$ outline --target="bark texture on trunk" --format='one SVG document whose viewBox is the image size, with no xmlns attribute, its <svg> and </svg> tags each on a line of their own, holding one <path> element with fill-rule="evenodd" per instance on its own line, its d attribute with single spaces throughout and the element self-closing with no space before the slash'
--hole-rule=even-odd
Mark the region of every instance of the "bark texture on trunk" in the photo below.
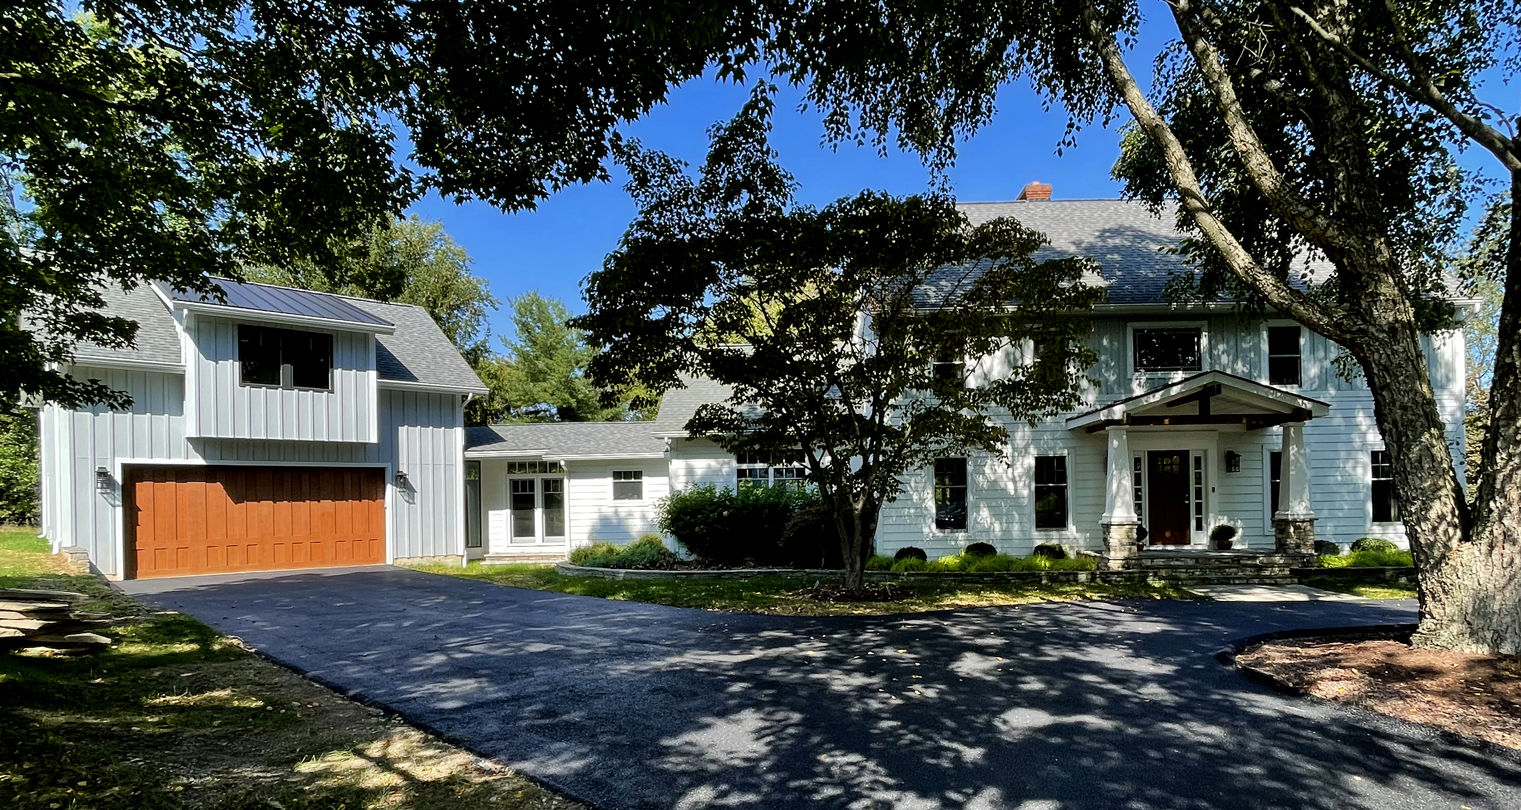
<svg viewBox="0 0 1521 810">
<path fill-rule="evenodd" d="M 875 533 L 881 505 L 869 499 L 844 504 L 842 508 L 836 510 L 836 523 L 839 530 L 842 545 L 843 573 L 843 586 L 850 589 L 856 589 L 864 586 L 865 563 L 874 550 Z"/>
</svg>

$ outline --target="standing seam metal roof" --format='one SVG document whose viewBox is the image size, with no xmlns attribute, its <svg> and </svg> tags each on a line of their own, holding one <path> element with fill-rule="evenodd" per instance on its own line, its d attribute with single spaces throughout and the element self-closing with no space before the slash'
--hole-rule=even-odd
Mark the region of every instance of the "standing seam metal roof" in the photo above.
<svg viewBox="0 0 1521 810">
<path fill-rule="evenodd" d="M 392 326 L 395 325 L 353 304 L 350 299 L 339 295 L 254 283 L 246 283 L 218 278 L 214 280 L 224 293 L 225 301 L 192 292 L 178 291 L 161 282 L 156 284 L 172 301 L 230 307 L 260 312 L 310 317 L 368 325 Z"/>
</svg>

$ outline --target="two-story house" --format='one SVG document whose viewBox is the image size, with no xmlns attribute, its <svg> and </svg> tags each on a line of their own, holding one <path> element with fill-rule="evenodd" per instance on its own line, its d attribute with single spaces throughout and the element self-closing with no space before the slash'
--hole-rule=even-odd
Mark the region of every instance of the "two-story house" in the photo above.
<svg viewBox="0 0 1521 810">
<path fill-rule="evenodd" d="M 1134 552 L 1137 534 L 1153 547 L 1205 548 L 1214 526 L 1235 527 L 1237 548 L 1307 550 L 1313 538 L 1346 545 L 1367 535 L 1405 543 L 1386 454 L 1365 383 L 1338 372 L 1339 347 L 1288 319 L 1248 317 L 1229 301 L 1182 303 L 1169 299 L 1168 281 L 1190 271 L 1176 250 L 1180 238 L 1170 212 L 1156 217 L 1141 203 L 1112 200 L 1048 200 L 1034 184 L 1018 202 L 963 204 L 972 223 L 1010 216 L 1051 239 L 1042 256 L 1085 255 L 1097 261 L 1108 299 L 1095 308 L 1090 344 L 1098 357 L 1079 407 L 1031 427 L 1022 420 L 1004 419 L 1010 438 L 1001 457 L 947 458 L 906 477 L 904 494 L 884 508 L 876 540 L 881 554 L 916 545 L 934 558 L 982 540 L 1007 553 L 1026 554 L 1043 542 L 1125 556 Z M 484 464 L 481 475 L 488 548 L 493 555 L 556 554 L 593 540 L 621 541 L 655 529 L 653 500 L 668 491 L 709 483 L 729 487 L 793 479 L 799 470 L 788 461 L 733 457 L 708 439 L 688 437 L 684 424 L 701 403 L 726 399 L 727 391 L 708 380 L 668 392 L 656 421 L 586 427 L 518 426 L 472 429 L 466 457 Z M 1456 459 L 1462 459 L 1465 345 L 1460 330 L 1426 339 L 1429 366 Z M 976 385 L 1034 351 L 1029 343 L 958 363 L 965 385 Z"/>
<path fill-rule="evenodd" d="M 106 289 L 107 312 L 139 323 L 135 348 L 117 350 L 81 344 L 66 372 L 80 379 L 98 379 L 132 397 L 129 409 L 45 407 L 41 412 L 42 530 L 56 547 L 82 547 L 95 567 L 113 579 L 304 568 L 466 557 L 463 405 L 486 388 L 428 314 L 420 307 L 222 279 L 223 301 L 152 285 Z"/>
</svg>

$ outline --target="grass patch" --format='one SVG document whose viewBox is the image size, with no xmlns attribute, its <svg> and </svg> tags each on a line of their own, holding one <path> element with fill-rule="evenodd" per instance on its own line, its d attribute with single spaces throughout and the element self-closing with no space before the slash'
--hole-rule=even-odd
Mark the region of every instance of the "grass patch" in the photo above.
<svg viewBox="0 0 1521 810">
<path fill-rule="evenodd" d="M 908 595 L 892 601 L 841 603 L 817 601 L 800 592 L 815 582 L 809 578 L 763 577 L 742 579 L 688 578 L 668 580 L 619 580 L 561 575 L 552 565 L 517 564 L 485 566 L 475 562 L 462 569 L 454 566 L 422 566 L 419 570 L 518 587 L 594 597 L 704 609 L 780 615 L 867 615 L 909 613 L 964 607 L 1007 605 L 1036 602 L 1139 598 L 1198 598 L 1180 587 L 1139 584 L 1116 585 L 1081 583 L 1043 585 L 1032 583 L 966 583 L 950 581 L 918 580 L 891 583 L 893 589 Z"/>
<path fill-rule="evenodd" d="M 1334 556 L 1325 555 L 1319 556 L 1319 567 L 1324 568 L 1394 567 L 1406 567 L 1413 566 L 1413 559 L 1409 551 L 1359 550 L 1347 554 Z"/>
<path fill-rule="evenodd" d="M 402 807 L 429 810 L 463 807 L 577 808 L 516 775 L 482 768 L 472 756 L 400 722 L 382 716 L 253 655 L 206 625 L 180 614 L 152 610 L 120 594 L 97 577 L 76 575 L 29 530 L 0 529 L 0 585 L 84 592 L 91 598 L 80 609 L 112 613 L 117 623 L 100 631 L 116 641 L 109 649 L 81 656 L 50 655 L 42 652 L 0 653 L 0 807 L 17 810 L 130 809 L 252 810 L 256 808 L 377 810 Z"/>
<path fill-rule="evenodd" d="M 1417 587 L 1415 583 L 1409 583 L 1393 581 L 1381 582 L 1359 582 L 1347 580 L 1323 579 L 1316 579 L 1307 583 L 1315 587 L 1371 599 L 1400 599 L 1417 597 Z"/>
</svg>

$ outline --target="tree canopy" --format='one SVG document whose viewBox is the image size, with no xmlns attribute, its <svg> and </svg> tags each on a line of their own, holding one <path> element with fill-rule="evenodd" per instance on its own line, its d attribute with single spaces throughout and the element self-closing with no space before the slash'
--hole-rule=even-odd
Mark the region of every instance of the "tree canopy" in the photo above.
<svg viewBox="0 0 1521 810">
<path fill-rule="evenodd" d="M 835 517 L 850 587 L 859 587 L 881 505 L 899 496 L 904 474 L 945 457 L 980 451 L 1001 459 L 1006 432 L 996 414 L 1032 420 L 1075 405 L 1085 376 L 1068 372 L 1093 362 L 1082 314 L 1100 295 L 1083 281 L 1090 264 L 1078 259 L 1033 260 L 1045 239 L 1011 220 L 999 219 L 972 228 L 950 200 L 938 197 L 895 197 L 867 191 L 816 210 L 793 200 L 795 185 L 765 141 L 772 98 L 762 90 L 731 123 L 712 129 L 710 153 L 695 179 L 680 162 L 631 142 L 616 145 L 640 211 L 616 249 L 584 285 L 590 313 L 571 322 L 586 329 L 593 344 L 605 350 L 590 363 L 594 379 L 614 386 L 640 382 L 657 391 L 680 385 L 683 375 L 704 376 L 731 388 L 728 401 L 703 405 L 686 427 L 735 453 L 800 454 L 806 460 L 807 476 Z M 995 356 L 1008 365 L 991 373 L 966 366 Z M 1038 360 L 1026 340 L 1041 345 Z"/>
</svg>

